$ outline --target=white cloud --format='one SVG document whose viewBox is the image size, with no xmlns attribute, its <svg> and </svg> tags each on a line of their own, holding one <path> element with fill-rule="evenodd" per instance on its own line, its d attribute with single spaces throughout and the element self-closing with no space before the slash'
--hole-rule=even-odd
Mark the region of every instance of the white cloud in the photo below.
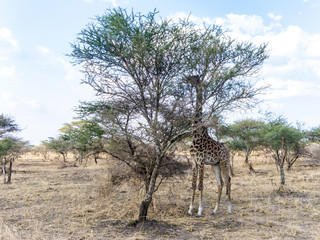
<svg viewBox="0 0 320 240">
<path fill-rule="evenodd" d="M 118 2 L 118 0 L 98 0 L 104 2 L 108 2 L 112 3 L 113 6 L 116 7 L 119 5 Z M 83 0 L 88 3 L 92 3 L 96 1 L 94 0 Z"/>
<path fill-rule="evenodd" d="M 37 46 L 36 48 L 38 52 L 41 56 L 41 58 L 38 62 L 43 65 L 57 66 L 60 68 L 64 69 L 65 73 L 64 75 L 64 79 L 68 81 L 74 81 L 78 83 L 82 77 L 82 75 L 79 70 L 79 68 L 74 66 L 67 61 L 66 61 L 64 57 L 56 54 L 51 50 L 47 47 L 43 46 Z"/>
<path fill-rule="evenodd" d="M 16 50 L 20 50 L 19 49 L 18 41 L 14 39 L 10 30 L 6 28 L 0 28 L 0 41 L 5 42 L 11 47 L 9 48 L 12 48 Z"/>
<path fill-rule="evenodd" d="M 177 12 L 167 18 L 171 19 L 176 22 L 180 19 L 188 19 L 192 22 L 200 27 L 204 24 L 213 24 L 224 27 L 224 29 L 230 31 L 231 33 L 242 34 L 247 34 L 254 35 L 262 32 L 265 30 L 265 26 L 263 25 L 263 21 L 262 17 L 255 15 L 247 15 L 227 14 L 225 18 L 218 18 L 200 17 L 184 12 Z"/>
<path fill-rule="evenodd" d="M 247 15 L 227 14 L 225 17 L 212 19 L 198 17 L 191 14 L 188 19 L 196 24 L 201 25 L 205 22 L 212 24 L 217 24 L 230 31 L 228 34 L 233 38 L 243 41 L 249 41 L 256 44 L 267 43 L 270 51 L 270 57 L 263 66 L 262 71 L 262 78 L 265 79 L 264 84 L 268 84 L 272 87 L 266 98 L 274 102 L 279 106 L 285 106 L 281 103 L 281 99 L 292 97 L 298 97 L 311 96 L 320 99 L 320 85 L 318 80 L 320 76 L 320 34 L 309 33 L 303 30 L 301 27 L 292 25 L 284 28 L 281 25 L 282 16 L 270 12 L 267 16 L 273 20 L 270 24 L 265 24 L 262 17 L 255 15 Z M 170 17 L 175 19 L 180 18 L 186 18 L 188 14 L 180 12 Z"/>
<path fill-rule="evenodd" d="M 276 75 L 283 77 L 289 75 L 294 78 L 293 74 L 303 73 L 310 76 L 312 73 L 314 78 L 320 78 L 320 34 L 311 34 L 304 31 L 299 27 L 295 26 L 289 26 L 288 28 L 276 33 L 263 36 L 264 41 L 269 42 L 269 47 L 271 51 L 270 59 L 267 64 L 264 65 L 264 71 L 268 76 L 272 75 Z"/>
<path fill-rule="evenodd" d="M 19 45 L 17 40 L 13 38 L 12 32 L 7 28 L 0 28 L 0 60 L 8 60 L 11 56 L 11 54 L 18 51 L 19 49 Z"/>
<path fill-rule="evenodd" d="M 270 86 L 271 90 L 269 94 L 264 98 L 269 99 L 275 99 L 291 97 L 305 96 L 314 97 L 320 97 L 320 84 L 317 84 L 309 82 L 305 82 L 293 80 L 284 80 L 276 78 L 269 78 L 264 81 L 264 82 Z"/>
<path fill-rule="evenodd" d="M 268 15 L 272 20 L 277 21 L 279 21 L 283 18 L 282 17 L 281 15 L 276 15 L 272 13 L 269 13 Z"/>
<path fill-rule="evenodd" d="M 48 48 L 44 46 L 37 46 L 37 50 L 44 55 L 51 55 L 52 56 L 53 55 L 52 51 Z"/>
<path fill-rule="evenodd" d="M 101 1 L 107 2 L 111 2 L 114 7 L 118 6 L 119 5 L 117 0 L 103 0 Z"/>
<path fill-rule="evenodd" d="M 273 56 L 278 56 L 289 57 L 295 55 L 297 52 L 302 39 L 302 30 L 300 27 L 296 26 L 289 26 L 286 30 L 274 35 L 269 36 L 269 40 L 272 53 Z"/>
<path fill-rule="evenodd" d="M 13 36 L 12 32 L 7 28 L 0 28 L 0 77 L 1 81 L 11 81 L 14 79 L 16 79 L 17 75 L 16 64 L 14 63 L 14 59 L 15 55 L 20 49 L 18 42 Z"/>
<path fill-rule="evenodd" d="M 57 63 L 57 58 L 54 53 L 53 51 L 52 51 L 48 48 L 44 46 L 37 46 L 36 49 L 39 54 L 40 54 L 41 58 L 40 60 L 39 58 L 39 64 L 44 65 L 50 65 L 55 63 L 56 61 Z"/>
<path fill-rule="evenodd" d="M 41 104 L 34 100 L 26 100 L 21 102 L 23 103 L 23 104 L 34 109 L 39 109 L 41 106 Z"/>
<path fill-rule="evenodd" d="M 2 91 L 0 92 L 0 96 L 1 102 L 0 100 L 1 109 L 14 109 L 16 106 L 16 101 L 13 100 L 13 96 L 10 92 L 6 91 Z"/>
<path fill-rule="evenodd" d="M 303 45 L 306 51 L 305 51 L 308 56 L 311 57 L 320 57 L 320 34 L 310 34 L 304 33 L 303 38 Z"/>
<path fill-rule="evenodd" d="M 168 19 L 170 19 L 174 21 L 175 22 L 179 22 L 179 20 L 182 20 L 187 19 L 191 22 L 192 22 L 201 28 L 201 26 L 202 28 L 204 23 L 209 24 L 215 24 L 220 25 L 225 22 L 225 19 L 221 18 L 217 19 L 213 19 L 206 17 L 200 17 L 184 12 L 177 12 L 174 14 L 169 16 Z M 217 23 L 219 22 L 220 24 Z"/>
<path fill-rule="evenodd" d="M 227 14 L 227 22 L 226 20 L 227 28 L 232 32 L 253 35 L 260 34 L 258 33 L 263 33 L 265 30 L 265 26 L 264 26 L 262 17 L 255 15 L 243 15 L 231 14 Z"/>
<path fill-rule="evenodd" d="M 43 108 L 42 104 L 33 99 L 25 99 L 25 97 L 21 96 L 16 96 L 18 95 L 12 93 L 9 91 L 1 91 L 0 94 L 0 103 L 1 109 L 8 110 L 19 110 L 19 111 L 28 109 L 33 110 L 39 110 Z"/>
<path fill-rule="evenodd" d="M 0 65 L 0 78 L 11 78 L 9 79 L 15 78 L 16 72 L 16 68 L 14 64 L 10 64 L 12 65 Z"/>
<path fill-rule="evenodd" d="M 64 77 L 65 80 L 68 81 L 73 81 L 77 83 L 79 83 L 82 78 L 83 78 L 83 74 L 79 71 L 79 67 L 78 66 L 74 66 L 68 62 L 63 59 L 62 58 L 61 62 L 63 66 L 64 70 L 65 68 L 66 73 Z"/>
<path fill-rule="evenodd" d="M 320 59 L 308 59 L 310 60 L 306 60 L 306 64 L 309 66 L 310 66 L 311 69 L 314 74 L 319 78 L 320 78 Z"/>
</svg>

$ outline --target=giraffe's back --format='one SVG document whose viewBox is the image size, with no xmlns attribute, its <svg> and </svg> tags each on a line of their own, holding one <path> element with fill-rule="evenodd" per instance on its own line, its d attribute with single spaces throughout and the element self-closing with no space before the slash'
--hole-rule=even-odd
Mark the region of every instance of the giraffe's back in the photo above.
<svg viewBox="0 0 320 240">
<path fill-rule="evenodd" d="M 214 140 L 210 137 L 206 137 L 208 138 L 203 138 L 195 139 L 190 149 L 190 151 L 191 155 L 195 155 L 197 162 L 201 161 L 205 164 L 210 165 L 218 164 L 220 162 L 227 162 L 229 157 L 229 155 L 228 151 L 224 145 L 224 144 Z"/>
</svg>

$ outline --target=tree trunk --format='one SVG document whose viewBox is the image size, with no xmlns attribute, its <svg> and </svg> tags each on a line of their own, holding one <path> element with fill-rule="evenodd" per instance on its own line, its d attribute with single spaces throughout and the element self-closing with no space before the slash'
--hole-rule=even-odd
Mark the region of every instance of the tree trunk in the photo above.
<svg viewBox="0 0 320 240">
<path fill-rule="evenodd" d="M 147 194 L 149 189 L 150 183 L 150 177 L 147 177 L 144 182 L 145 186 L 145 194 Z"/>
<path fill-rule="evenodd" d="M 248 159 L 249 159 L 250 152 L 248 151 L 246 151 L 245 162 L 248 166 L 250 171 L 251 172 L 256 173 L 256 172 L 252 166 L 252 162 L 251 164 Z"/>
<path fill-rule="evenodd" d="M 4 178 L 4 183 L 6 183 L 6 177 L 5 166 L 3 163 L 2 168 L 2 170 Z"/>
<path fill-rule="evenodd" d="M 158 174 L 158 170 L 160 165 L 161 159 L 161 157 L 158 157 L 151 176 L 150 181 L 148 192 L 146 194 L 145 198 L 142 202 L 140 206 L 138 222 L 145 222 L 147 218 L 147 215 L 148 209 L 152 200 L 152 198 L 155 188 L 156 181 Z"/>
<path fill-rule="evenodd" d="M 282 187 L 285 183 L 285 176 L 284 167 L 280 165 L 279 167 L 280 167 L 281 181 L 281 182 Z"/>
<path fill-rule="evenodd" d="M 295 155 L 291 160 L 289 159 L 287 159 L 287 171 L 291 171 L 290 170 L 292 166 L 296 161 L 299 157 L 299 155 Z"/>
<path fill-rule="evenodd" d="M 9 165 L 8 178 L 7 183 L 11 183 L 12 168 L 13 162 L 14 161 L 10 160 Z"/>
<path fill-rule="evenodd" d="M 248 162 L 249 154 L 247 150 L 246 153 L 245 158 L 245 162 L 248 166 L 249 164 L 249 160 Z"/>
<path fill-rule="evenodd" d="M 63 157 L 63 161 L 66 162 L 66 155 L 62 152 L 60 152 Z"/>
<path fill-rule="evenodd" d="M 94 156 L 94 160 L 97 165 L 98 154 L 95 153 Z"/>
<path fill-rule="evenodd" d="M 149 200 L 147 200 L 147 199 L 143 201 L 142 202 L 140 206 L 139 213 L 139 217 L 138 222 L 145 222 L 146 220 L 148 209 L 151 202 L 152 198 Z"/>
</svg>

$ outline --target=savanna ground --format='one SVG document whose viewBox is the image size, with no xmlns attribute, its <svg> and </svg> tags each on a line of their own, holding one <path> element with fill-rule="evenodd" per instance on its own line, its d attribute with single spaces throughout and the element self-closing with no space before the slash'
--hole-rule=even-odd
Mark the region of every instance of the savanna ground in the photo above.
<svg viewBox="0 0 320 240">
<path fill-rule="evenodd" d="M 86 166 L 75 167 L 70 158 L 66 164 L 52 155 L 46 161 L 42 156 L 29 153 L 14 162 L 14 171 L 11 185 L 0 184 L 0 239 L 12 240 L 21 239 L 320 239 L 320 167 L 319 160 L 299 159 L 290 172 L 286 172 L 286 186 L 282 191 L 278 191 L 280 178 L 272 159 L 262 154 L 251 159 L 258 174 L 250 174 L 243 162 L 243 157 L 237 156 L 234 161 L 234 169 L 235 175 L 232 180 L 233 215 L 228 215 L 224 189 L 221 206 L 216 215 L 211 216 L 217 193 L 217 186 L 210 167 L 206 167 L 204 189 L 204 216 L 200 218 L 186 216 L 190 199 L 191 168 L 184 176 L 165 182 L 154 195 L 153 203 L 149 210 L 148 221 L 144 224 L 133 226 L 143 194 L 143 190 L 138 181 L 126 177 L 122 166 L 110 159 L 99 159 L 97 166 L 91 159 Z M 120 182 L 121 178 L 126 180 Z"/>
</svg>

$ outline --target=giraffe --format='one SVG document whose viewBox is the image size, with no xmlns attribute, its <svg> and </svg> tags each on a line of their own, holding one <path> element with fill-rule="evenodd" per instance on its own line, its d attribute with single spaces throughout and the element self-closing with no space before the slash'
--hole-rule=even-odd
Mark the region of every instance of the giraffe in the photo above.
<svg viewBox="0 0 320 240">
<path fill-rule="evenodd" d="M 209 135 L 207 127 L 204 126 L 203 121 L 203 107 L 205 103 L 204 96 L 205 96 L 203 87 L 204 79 L 204 75 L 198 75 L 194 76 L 187 76 L 186 79 L 189 84 L 195 89 L 196 97 L 196 103 L 194 121 L 193 143 L 190 149 L 190 152 L 192 160 L 192 193 L 190 206 L 188 211 L 188 215 L 192 215 L 194 201 L 198 175 L 199 175 L 199 179 L 198 188 L 200 192 L 199 199 L 199 205 L 197 217 L 201 217 L 203 209 L 202 203 L 203 187 L 204 165 L 210 165 L 215 173 L 218 184 L 218 197 L 216 205 L 212 213 L 214 215 L 219 207 L 224 179 L 226 186 L 226 191 L 229 203 L 228 210 L 229 214 L 231 214 L 232 205 L 231 204 L 231 179 L 229 175 L 229 171 L 231 172 L 229 152 L 223 144 L 213 140 Z"/>
<path fill-rule="evenodd" d="M 213 216 L 219 208 L 223 184 L 223 180 L 226 185 L 226 194 L 227 194 L 229 203 L 228 208 L 228 213 L 231 214 L 232 212 L 231 197 L 231 179 L 228 172 L 232 172 L 230 165 L 230 160 L 229 153 L 223 143 L 218 142 L 214 140 L 209 136 L 207 127 L 202 126 L 196 130 L 195 129 L 193 143 L 190 149 L 190 152 L 192 160 L 192 193 L 190 206 L 188 212 L 188 216 L 192 215 L 192 213 L 195 195 L 197 178 L 199 174 L 198 190 L 200 191 L 199 198 L 199 206 L 198 210 L 197 217 L 201 217 L 203 209 L 202 203 L 203 189 L 204 165 L 210 165 L 215 173 L 218 184 L 218 196 L 216 204 L 212 214 Z"/>
</svg>

